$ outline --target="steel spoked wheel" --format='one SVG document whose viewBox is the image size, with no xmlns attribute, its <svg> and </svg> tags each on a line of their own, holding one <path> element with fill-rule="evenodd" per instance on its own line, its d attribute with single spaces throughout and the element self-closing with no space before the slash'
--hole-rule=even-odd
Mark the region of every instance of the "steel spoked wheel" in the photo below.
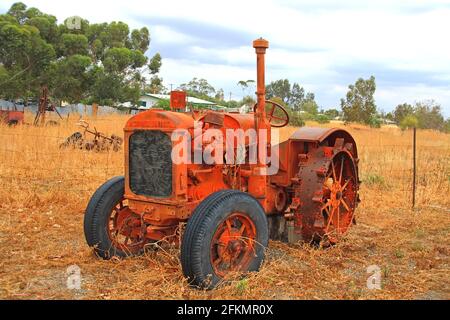
<svg viewBox="0 0 450 320">
<path fill-rule="evenodd" d="M 145 238 L 140 217 L 132 212 L 127 205 L 126 200 L 121 199 L 117 205 L 113 209 L 110 214 L 107 229 L 108 235 L 111 242 L 115 249 L 123 252 L 129 255 L 135 255 L 142 251 L 145 245 Z"/>
<path fill-rule="evenodd" d="M 233 213 L 219 226 L 214 235 L 211 244 L 211 251 L 210 256 L 212 265 L 216 274 L 223 277 L 230 272 L 237 272 L 248 269 L 247 268 L 255 254 L 256 228 L 253 222 L 247 215 L 239 213 Z"/>
<path fill-rule="evenodd" d="M 324 199 L 324 205 L 322 208 L 322 213 L 324 217 L 325 226 L 323 238 L 331 243 L 337 243 L 342 235 L 347 232 L 354 220 L 354 216 L 357 202 L 357 194 L 356 171 L 355 166 L 352 160 L 346 152 L 341 152 L 334 157 L 331 162 L 328 173 L 325 179 L 323 187 Z"/>
</svg>

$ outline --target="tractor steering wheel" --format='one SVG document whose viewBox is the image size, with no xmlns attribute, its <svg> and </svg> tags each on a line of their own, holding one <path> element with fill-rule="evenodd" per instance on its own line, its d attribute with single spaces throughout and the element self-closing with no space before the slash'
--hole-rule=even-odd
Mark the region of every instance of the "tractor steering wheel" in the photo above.
<svg viewBox="0 0 450 320">
<path fill-rule="evenodd" d="M 271 126 L 272 127 L 276 128 L 280 128 L 284 127 L 288 125 L 290 120 L 289 115 L 285 108 L 278 103 L 275 102 L 270 100 L 265 100 L 266 106 L 266 116 L 268 121 Z M 281 115 L 277 115 L 280 112 L 276 113 L 277 109 L 281 111 Z M 254 108 L 255 113 L 257 108 L 257 103 Z M 268 109 L 267 105 L 272 105 Z"/>
</svg>

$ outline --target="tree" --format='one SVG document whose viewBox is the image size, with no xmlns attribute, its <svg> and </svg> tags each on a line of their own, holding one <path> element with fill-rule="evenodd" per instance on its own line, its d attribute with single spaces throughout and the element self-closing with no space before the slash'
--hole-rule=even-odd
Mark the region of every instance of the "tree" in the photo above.
<svg viewBox="0 0 450 320">
<path fill-rule="evenodd" d="M 304 102 L 305 98 L 305 92 L 304 88 L 299 85 L 298 83 L 294 83 L 292 87 L 292 89 L 290 95 L 289 103 L 294 110 L 296 111 L 300 111 Z"/>
<path fill-rule="evenodd" d="M 409 124 L 413 122 L 412 120 L 413 118 L 417 122 L 414 126 L 417 128 L 426 129 L 432 129 L 436 130 L 445 131 L 445 123 L 444 118 L 441 111 L 441 106 L 433 100 L 427 100 L 423 101 L 416 102 L 413 106 L 406 103 L 397 106 L 394 112 L 394 118 L 397 123 L 403 128 L 410 127 Z"/>
<path fill-rule="evenodd" d="M 220 89 L 216 92 L 215 99 L 220 101 L 224 101 L 224 96 L 225 98 L 224 90 L 222 89 Z"/>
<path fill-rule="evenodd" d="M 39 30 L 34 26 L 26 24 L 27 18 L 26 6 L 21 3 L 18 3 L 13 5 L 9 11 L 10 14 L 0 16 L 0 63 L 3 67 L 3 79 L 0 83 L 0 90 L 6 98 L 12 99 L 16 99 L 20 97 L 25 97 L 32 92 L 37 93 L 41 85 L 46 79 L 46 75 L 52 62 L 56 56 L 55 49 L 42 38 Z"/>
<path fill-rule="evenodd" d="M 153 75 L 155 76 L 151 77 L 150 82 L 148 89 L 149 92 L 155 94 L 159 94 L 165 90 L 163 83 L 163 79 L 157 76 L 157 75 Z"/>
<path fill-rule="evenodd" d="M 256 104 L 256 103 L 255 99 L 251 96 L 248 96 L 244 97 L 241 103 L 241 107 L 243 105 L 245 105 L 249 107 L 253 108 Z M 250 109 L 252 110 L 254 109 Z"/>
<path fill-rule="evenodd" d="M 392 112 L 388 112 L 385 116 L 385 119 L 392 121 L 395 121 L 395 117 L 393 113 Z"/>
<path fill-rule="evenodd" d="M 405 117 L 406 119 L 406 117 L 414 114 L 414 108 L 410 104 L 404 103 L 399 105 L 398 105 L 394 111 L 393 115 L 394 121 L 398 124 L 400 124 Z"/>
<path fill-rule="evenodd" d="M 18 23 L 19 22 L 21 25 L 24 22 L 27 16 L 26 13 L 27 6 L 23 3 L 21 2 L 17 2 L 19 3 L 14 3 L 8 11 L 7 14 L 10 16 L 14 17 Z"/>
<path fill-rule="evenodd" d="M 52 95 L 61 100 L 72 102 L 86 101 L 114 105 L 120 102 L 130 101 L 136 104 L 139 99 L 141 89 L 146 81 L 143 75 L 148 68 L 151 76 L 151 87 L 162 88 L 162 79 L 157 76 L 161 66 L 161 57 L 158 53 L 149 61 L 145 54 L 150 44 L 150 34 L 147 28 L 136 29 L 131 31 L 126 23 L 118 22 L 91 24 L 87 20 L 81 19 L 80 29 L 69 28 L 66 23 L 58 25 L 56 17 L 43 13 L 35 8 L 29 8 L 21 2 L 12 5 L 7 14 L 0 16 L 0 64 L 2 68 L 0 75 L 0 88 L 3 95 L 8 98 L 19 98 L 33 92 L 36 97 L 42 85 L 48 85 Z"/>
<path fill-rule="evenodd" d="M 444 126 L 444 132 L 449 133 L 450 133 L 450 118 L 449 118 L 445 121 Z"/>
<path fill-rule="evenodd" d="M 318 108 L 319 108 L 315 100 L 315 95 L 312 93 L 308 93 L 305 98 L 301 105 L 300 110 L 310 114 L 314 116 L 318 114 Z"/>
<path fill-rule="evenodd" d="M 182 84 L 180 87 L 182 90 L 187 91 L 189 95 L 196 96 L 200 98 L 210 98 L 214 95 L 216 91 L 213 86 L 209 84 L 207 80 L 203 79 L 193 78 L 190 82 L 186 84 Z"/>
<path fill-rule="evenodd" d="M 288 79 L 281 79 L 270 83 L 266 88 L 266 95 L 268 99 L 272 99 L 276 97 L 280 99 L 285 104 L 291 108 L 295 111 L 303 111 L 307 113 L 311 114 L 311 116 L 317 115 L 318 111 L 318 106 L 316 102 L 314 93 L 310 92 L 306 93 L 304 88 L 297 83 L 293 83 L 292 88 Z"/>
<path fill-rule="evenodd" d="M 444 130 L 444 118 L 441 112 L 441 106 L 432 100 L 428 101 L 423 101 L 416 103 L 414 115 L 415 115 L 419 122 L 419 127 L 423 129 L 427 129 Z"/>
<path fill-rule="evenodd" d="M 161 56 L 158 52 L 150 61 L 149 66 L 150 76 L 151 74 L 150 83 L 150 92 L 154 94 L 158 94 L 162 92 L 164 90 L 163 79 L 161 78 L 157 75 L 159 72 L 162 65 L 162 60 Z"/>
<path fill-rule="evenodd" d="M 289 116 L 290 120 L 289 125 L 296 127 L 301 127 L 305 125 L 305 121 L 301 115 L 290 108 L 287 105 L 283 100 L 282 98 L 278 97 L 272 97 L 271 100 L 272 101 L 279 104 L 285 108 Z"/>
<path fill-rule="evenodd" d="M 374 96 L 376 89 L 375 77 L 371 76 L 369 79 L 365 80 L 361 78 L 356 81 L 355 85 L 350 85 L 345 99 L 341 99 L 341 107 L 343 112 L 344 120 L 348 122 L 359 122 L 367 124 L 371 123 L 374 116 L 376 116 L 377 108 L 375 103 Z"/>
<path fill-rule="evenodd" d="M 140 52 L 145 52 L 148 50 L 150 43 L 150 34 L 148 29 L 144 27 L 139 30 L 133 30 L 131 34 L 131 38 L 130 40 L 132 49 L 142 51 Z M 159 66 L 153 66 L 153 69 L 152 67 L 153 61 L 150 62 L 150 70 L 154 71 L 159 69 L 161 66 L 161 57 L 159 53 L 158 53 L 153 57 L 152 61 L 156 58 L 159 62 Z"/>
<path fill-rule="evenodd" d="M 158 53 L 157 52 L 151 60 L 150 59 L 149 67 L 150 73 L 153 75 L 158 74 L 162 65 L 162 59 L 160 54 Z"/>
<path fill-rule="evenodd" d="M 88 51 L 88 40 L 86 36 L 81 34 L 74 34 L 66 33 L 61 35 L 59 47 L 61 57 L 62 56 L 81 55 L 87 55 Z"/>
<path fill-rule="evenodd" d="M 92 82 L 93 77 L 88 68 L 89 68 L 92 62 L 90 57 L 81 55 L 74 55 L 56 62 L 52 66 L 51 78 L 50 83 L 54 93 L 53 97 L 61 101 L 63 100 L 72 103 L 77 103 L 88 98 L 89 91 L 93 83 Z"/>
<path fill-rule="evenodd" d="M 244 94 L 245 91 L 248 87 L 248 85 L 246 81 L 239 81 L 237 85 L 237 86 L 241 88 Z"/>
<path fill-rule="evenodd" d="M 270 83 L 266 88 L 266 95 L 268 99 L 272 99 L 272 98 L 276 97 L 280 98 L 282 102 L 288 105 L 291 94 L 291 87 L 290 83 L 288 79 L 281 79 Z"/>
</svg>

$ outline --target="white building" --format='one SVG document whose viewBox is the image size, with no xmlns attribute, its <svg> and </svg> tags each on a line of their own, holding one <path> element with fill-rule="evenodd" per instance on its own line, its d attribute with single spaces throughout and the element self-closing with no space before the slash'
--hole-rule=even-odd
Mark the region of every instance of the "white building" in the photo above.
<svg viewBox="0 0 450 320">
<path fill-rule="evenodd" d="M 125 108 L 144 110 L 148 110 L 152 108 L 159 102 L 163 100 L 170 100 L 170 95 L 156 94 L 143 94 L 140 98 L 138 107 L 134 106 L 129 102 L 124 103 L 120 106 Z M 212 109 L 219 107 L 216 103 L 211 102 L 193 97 L 188 97 L 188 105 L 191 105 L 197 107 L 211 108 Z"/>
</svg>

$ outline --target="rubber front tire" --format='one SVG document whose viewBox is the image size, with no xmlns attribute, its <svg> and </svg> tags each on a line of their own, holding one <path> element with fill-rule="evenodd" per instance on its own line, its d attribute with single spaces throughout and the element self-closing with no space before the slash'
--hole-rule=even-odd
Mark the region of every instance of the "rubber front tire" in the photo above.
<svg viewBox="0 0 450 320">
<path fill-rule="evenodd" d="M 260 203 L 253 197 L 247 193 L 231 190 L 224 190 L 213 194 L 204 200 L 196 209 L 187 224 L 182 241 L 181 248 L 181 258 L 183 273 L 188 279 L 191 285 L 206 289 L 212 289 L 216 287 L 223 278 L 215 272 L 211 257 L 211 250 L 213 243 L 213 238 L 220 227 L 230 216 L 237 212 L 248 219 L 255 228 L 255 244 L 253 250 L 253 256 L 244 270 L 240 270 L 240 272 L 254 272 L 259 270 L 264 260 L 265 255 L 265 251 L 268 245 L 269 237 L 268 224 L 266 215 Z"/>
<path fill-rule="evenodd" d="M 85 237 L 88 245 L 94 249 L 97 255 L 106 260 L 116 257 L 122 258 L 143 253 L 143 250 L 132 254 L 130 252 L 126 252 L 114 246 L 108 234 L 108 226 L 111 213 L 117 204 L 123 199 L 124 193 L 125 181 L 124 177 L 115 177 L 104 184 L 94 193 L 85 211 L 84 228 Z"/>
</svg>

